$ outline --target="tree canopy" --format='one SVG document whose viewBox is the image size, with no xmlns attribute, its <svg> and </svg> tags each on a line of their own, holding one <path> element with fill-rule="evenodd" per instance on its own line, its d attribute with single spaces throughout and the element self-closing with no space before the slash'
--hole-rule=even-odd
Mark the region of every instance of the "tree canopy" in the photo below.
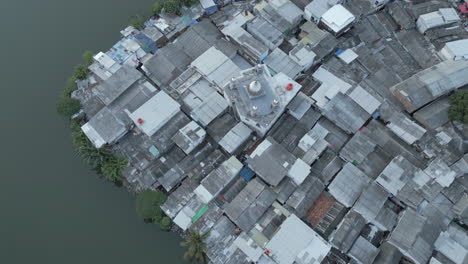
<svg viewBox="0 0 468 264">
<path fill-rule="evenodd" d="M 207 255 L 206 257 L 207 248 L 205 240 L 209 235 L 209 231 L 202 234 L 195 230 L 191 229 L 187 235 L 184 242 L 181 242 L 181 246 L 187 247 L 187 251 L 185 252 L 184 257 L 188 260 L 194 261 L 198 263 L 207 263 Z"/>
<path fill-rule="evenodd" d="M 170 231 L 172 226 L 172 222 L 170 218 L 166 216 L 164 216 L 161 220 L 160 224 L 160 228 L 164 231 Z"/>
<path fill-rule="evenodd" d="M 127 165 L 127 161 L 124 159 L 114 155 L 109 151 L 104 148 L 95 148 L 89 140 L 81 129 L 80 121 L 75 120 L 71 120 L 71 129 L 72 141 L 76 148 L 78 155 L 89 164 L 95 168 L 100 175 L 117 185 L 122 184 L 123 176 L 123 172 Z"/>
<path fill-rule="evenodd" d="M 136 203 L 136 208 L 137 214 L 147 222 L 152 222 L 161 223 L 164 216 L 164 214 L 160 207 L 165 201 L 167 197 L 164 193 L 160 191 L 148 190 L 144 190 L 137 194 Z"/>
<path fill-rule="evenodd" d="M 449 119 L 459 121 L 465 124 L 468 124 L 468 91 L 464 90 L 460 90 L 456 92 L 450 97 L 450 106 L 448 114 Z"/>
</svg>

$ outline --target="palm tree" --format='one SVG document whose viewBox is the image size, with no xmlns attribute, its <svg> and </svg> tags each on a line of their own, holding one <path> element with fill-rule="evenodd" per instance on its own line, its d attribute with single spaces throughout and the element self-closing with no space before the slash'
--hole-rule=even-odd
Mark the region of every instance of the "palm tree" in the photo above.
<svg viewBox="0 0 468 264">
<path fill-rule="evenodd" d="M 181 246 L 188 247 L 187 251 L 185 252 L 184 257 L 189 260 L 198 262 L 199 263 L 207 263 L 207 258 L 206 254 L 207 250 L 205 240 L 209 235 L 209 231 L 205 232 L 206 233 L 201 234 L 197 231 L 191 229 L 186 237 L 184 242 L 181 242 Z"/>
</svg>

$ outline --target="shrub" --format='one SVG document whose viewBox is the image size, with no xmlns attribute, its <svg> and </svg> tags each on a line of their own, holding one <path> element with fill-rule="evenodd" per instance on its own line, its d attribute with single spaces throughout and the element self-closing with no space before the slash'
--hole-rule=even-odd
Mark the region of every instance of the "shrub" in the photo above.
<svg viewBox="0 0 468 264">
<path fill-rule="evenodd" d="M 170 218 L 166 216 L 165 216 L 161 219 L 160 224 L 160 228 L 164 231 L 170 231 L 172 227 L 172 222 Z"/>
<path fill-rule="evenodd" d="M 160 191 L 144 190 L 138 194 L 136 200 L 136 210 L 138 215 L 143 218 L 145 222 L 152 222 L 161 223 L 164 216 L 164 214 L 160 207 L 164 203 L 167 198 L 165 194 Z"/>
</svg>

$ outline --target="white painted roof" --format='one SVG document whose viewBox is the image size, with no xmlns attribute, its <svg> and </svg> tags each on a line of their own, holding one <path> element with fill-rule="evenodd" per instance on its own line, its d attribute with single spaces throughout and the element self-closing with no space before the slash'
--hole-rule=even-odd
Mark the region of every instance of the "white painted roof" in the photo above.
<svg viewBox="0 0 468 264">
<path fill-rule="evenodd" d="M 346 50 L 338 55 L 338 56 L 341 60 L 347 64 L 348 64 L 355 60 L 359 56 L 351 49 L 346 49 Z"/>
<path fill-rule="evenodd" d="M 361 87 L 357 86 L 349 95 L 349 97 L 355 101 L 357 103 L 365 110 L 370 114 L 372 114 L 378 109 L 381 104 L 378 100 Z"/>
<path fill-rule="evenodd" d="M 322 108 L 337 94 L 341 91 L 344 95 L 352 86 L 339 78 L 321 66 L 317 71 L 314 72 L 313 77 L 317 80 L 323 84 L 315 91 L 315 93 L 310 97 L 316 101 L 316 105 Z"/>
<path fill-rule="evenodd" d="M 343 5 L 339 4 L 334 6 L 324 13 L 321 20 L 331 29 L 335 32 L 339 32 L 345 28 L 355 20 L 355 18 L 353 14 L 346 9 Z"/>
<path fill-rule="evenodd" d="M 330 250 L 331 246 L 313 230 L 295 215 L 291 214 L 282 224 L 279 230 L 271 239 L 268 243 L 265 248 L 270 250 L 270 256 L 279 264 L 290 264 L 294 263 L 296 259 L 299 259 L 299 263 L 305 263 L 300 260 L 306 258 L 307 258 L 306 254 L 311 253 L 309 264 L 319 264 L 323 260 Z"/>
<path fill-rule="evenodd" d="M 155 95 L 132 113 L 128 115 L 133 121 L 137 127 L 141 129 L 143 132 L 149 136 L 151 136 L 156 132 L 180 111 L 180 105 L 173 99 L 163 91 L 161 91 Z M 144 120 L 142 124 L 137 121 L 140 119 Z"/>
<path fill-rule="evenodd" d="M 288 176 L 298 185 L 300 185 L 306 178 L 309 175 L 311 167 L 301 159 L 298 158 L 294 163 L 288 172 Z"/>
</svg>

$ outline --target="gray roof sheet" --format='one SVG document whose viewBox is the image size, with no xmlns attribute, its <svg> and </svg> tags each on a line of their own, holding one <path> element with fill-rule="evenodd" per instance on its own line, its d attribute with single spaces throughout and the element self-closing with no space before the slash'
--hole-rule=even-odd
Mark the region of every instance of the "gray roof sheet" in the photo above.
<svg viewBox="0 0 468 264">
<path fill-rule="evenodd" d="M 328 187 L 330 193 L 341 203 L 347 207 L 351 207 L 358 198 L 362 191 L 368 184 L 370 180 L 367 175 L 366 175 L 355 166 L 350 163 L 346 163 L 341 171 L 336 175 L 334 179 Z"/>
<path fill-rule="evenodd" d="M 130 66 L 124 65 L 110 77 L 99 85 L 94 89 L 94 93 L 107 105 L 111 103 L 116 99 L 126 90 L 139 79 L 142 75 L 139 71 Z"/>
</svg>

